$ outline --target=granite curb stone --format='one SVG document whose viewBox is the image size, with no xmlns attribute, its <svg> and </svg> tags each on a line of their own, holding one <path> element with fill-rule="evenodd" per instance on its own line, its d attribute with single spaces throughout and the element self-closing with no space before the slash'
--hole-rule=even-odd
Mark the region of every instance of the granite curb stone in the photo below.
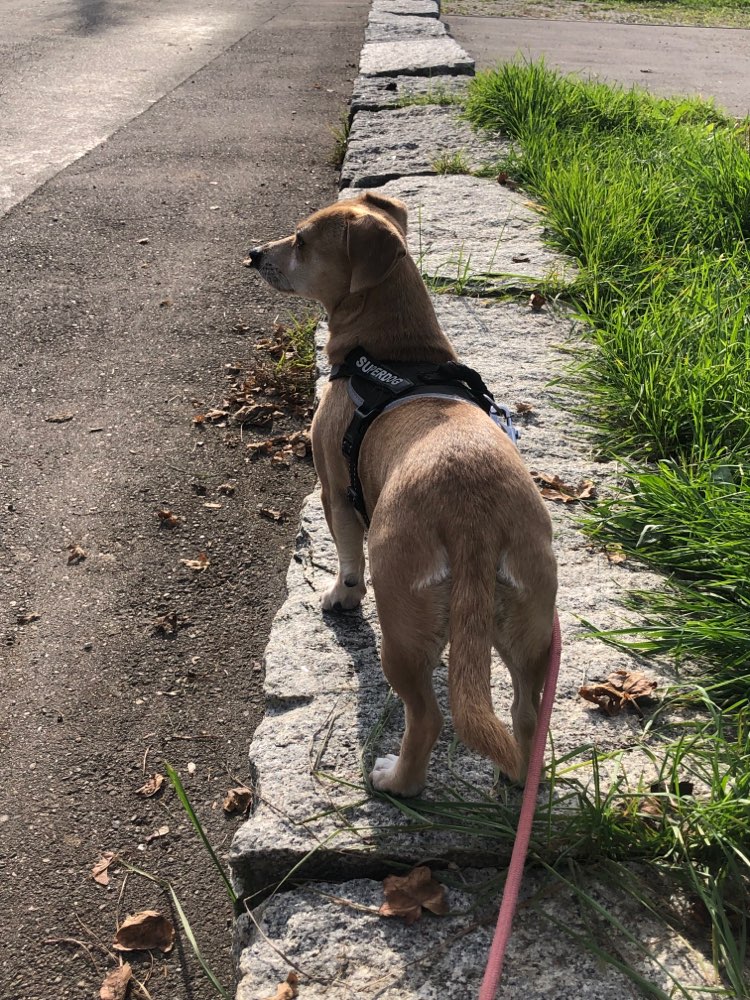
<svg viewBox="0 0 750 1000">
<path fill-rule="evenodd" d="M 432 76 L 443 74 L 473 74 L 475 65 L 474 60 L 448 35 L 440 38 L 428 38 L 419 40 L 399 41 L 367 41 L 363 47 L 360 58 L 360 73 L 369 76 L 384 76 L 411 75 Z"/>
<path fill-rule="evenodd" d="M 414 17 L 384 12 L 371 12 L 365 32 L 365 42 L 380 42 L 411 41 L 447 37 L 447 30 L 442 21 L 428 17 Z"/>
<path fill-rule="evenodd" d="M 435 0 L 374 0 L 371 9 L 372 13 L 379 13 L 400 14 L 413 17 L 417 16 L 421 17 L 438 18 L 440 14 L 440 4 Z"/>
<path fill-rule="evenodd" d="M 453 155 L 457 150 L 462 152 L 469 168 L 476 169 L 498 160 L 507 147 L 477 134 L 459 115 L 454 106 L 417 105 L 378 112 L 363 111 L 356 114 L 352 123 L 347 150 L 341 173 L 341 187 L 374 187 L 394 179 L 410 175 L 436 175 L 435 161 L 442 154 Z"/>
<path fill-rule="evenodd" d="M 469 77 L 463 76 L 458 77 L 446 75 L 424 76 L 369 77 L 359 75 L 355 81 L 350 108 L 352 118 L 358 111 L 377 111 L 404 106 L 410 99 L 433 97 L 431 103 L 436 104 L 442 103 L 435 98 L 441 94 L 460 96 L 465 93 Z"/>
</svg>

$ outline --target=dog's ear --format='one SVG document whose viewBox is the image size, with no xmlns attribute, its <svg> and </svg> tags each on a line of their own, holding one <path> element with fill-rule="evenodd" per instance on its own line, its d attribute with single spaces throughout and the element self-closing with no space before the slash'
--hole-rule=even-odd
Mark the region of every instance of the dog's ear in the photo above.
<svg viewBox="0 0 750 1000">
<path fill-rule="evenodd" d="M 378 285 L 385 279 L 401 258 L 406 255 L 406 247 L 403 239 L 396 227 L 376 214 L 362 213 L 349 219 L 347 229 L 347 250 L 351 267 L 350 293 L 354 294 Z"/>
<path fill-rule="evenodd" d="M 393 219 L 405 237 L 407 233 L 407 207 L 400 199 L 390 198 L 368 191 L 363 195 L 361 200 L 366 204 L 386 214 Z"/>
</svg>

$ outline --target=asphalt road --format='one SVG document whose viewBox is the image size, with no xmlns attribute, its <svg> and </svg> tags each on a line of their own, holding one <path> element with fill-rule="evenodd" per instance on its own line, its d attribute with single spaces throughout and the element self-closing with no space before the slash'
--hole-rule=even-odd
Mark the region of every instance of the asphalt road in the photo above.
<svg viewBox="0 0 750 1000">
<path fill-rule="evenodd" d="M 193 424 L 193 417 L 220 403 L 238 370 L 263 382 L 274 361 L 257 344 L 271 333 L 284 304 L 239 265 L 248 245 L 287 232 L 297 219 L 336 197 L 331 134 L 350 98 L 369 0 L 222 1 L 194 8 L 168 0 L 56 2 L 43 5 L 2 4 L 0 183 L 8 210 L 0 222 L 0 705 L 0 992 L 2 1000 L 93 997 L 115 960 L 110 948 L 117 921 L 136 909 L 171 910 L 161 886 L 129 872 L 125 862 L 172 882 L 214 973 L 230 988 L 230 910 L 221 883 L 170 789 L 146 800 L 135 792 L 167 759 L 179 769 L 209 837 L 221 856 L 239 820 L 225 817 L 220 805 L 227 788 L 249 776 L 246 747 L 262 711 L 262 673 L 258 668 L 274 611 L 281 603 L 299 504 L 313 480 L 309 461 L 286 467 L 251 459 L 245 444 L 267 432 Z M 171 955 L 131 959 L 153 1000 L 200 1000 L 214 995 L 182 935 Z M 90 869 L 105 851 L 119 852 L 108 889 L 93 882 Z M 274 434 L 302 427 L 306 415 L 279 402 Z M 156 635 L 152 623 L 172 611 L 180 627 L 174 637 Z M 197 572 L 181 562 L 203 552 L 211 565 Z M 172 510 L 181 523 L 163 528 L 157 511 Z M 280 511 L 281 522 L 260 517 L 259 508 Z M 218 491 L 226 481 L 237 486 L 231 497 Z M 78 545 L 86 558 L 69 561 Z"/>
<path fill-rule="evenodd" d="M 695 94 L 713 98 L 730 113 L 742 116 L 750 114 L 750 91 L 747 84 L 750 30 L 735 29 L 623 24 L 576 20 L 492 17 L 448 15 L 445 19 L 455 39 L 475 58 L 478 69 L 491 69 L 500 62 L 519 57 L 538 59 L 543 56 L 547 64 L 567 72 L 577 72 L 627 86 L 638 85 L 664 96 Z"/>
</svg>

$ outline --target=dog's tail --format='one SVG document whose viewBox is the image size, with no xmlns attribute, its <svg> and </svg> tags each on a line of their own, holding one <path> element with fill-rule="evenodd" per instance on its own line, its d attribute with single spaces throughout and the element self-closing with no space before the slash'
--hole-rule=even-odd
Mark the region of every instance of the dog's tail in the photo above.
<svg viewBox="0 0 750 1000">
<path fill-rule="evenodd" d="M 451 711 L 457 736 L 470 748 L 495 762 L 502 771 L 512 779 L 519 780 L 523 770 L 521 750 L 510 731 L 500 721 L 493 710 L 491 690 L 491 655 L 495 606 L 496 567 L 492 561 L 492 554 L 479 538 L 475 551 L 467 551 L 465 538 L 455 552 L 449 552 L 451 568 L 451 583 L 449 621 L 450 652 L 448 673 Z"/>
</svg>

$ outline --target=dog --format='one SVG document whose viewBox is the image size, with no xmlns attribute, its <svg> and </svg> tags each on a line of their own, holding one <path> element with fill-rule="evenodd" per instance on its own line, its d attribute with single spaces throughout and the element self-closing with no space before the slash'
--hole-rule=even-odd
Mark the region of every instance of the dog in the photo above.
<svg viewBox="0 0 750 1000">
<path fill-rule="evenodd" d="M 511 439 L 478 405 L 446 396 L 414 398 L 379 415 L 365 433 L 357 465 L 365 507 L 370 516 L 368 547 L 371 579 L 382 632 L 381 660 L 385 676 L 405 706 L 405 728 L 399 754 L 377 758 L 370 778 L 375 789 L 406 797 L 418 795 L 425 786 L 429 758 L 444 721 L 432 686 L 432 673 L 449 641 L 448 680 L 451 713 L 456 733 L 468 747 L 493 761 L 512 781 L 524 782 L 548 663 L 557 585 L 550 516 Z M 369 192 L 313 213 L 290 236 L 251 249 L 248 263 L 273 289 L 322 303 L 328 315 L 327 355 L 335 367 L 358 347 L 384 363 L 455 363 L 457 356 L 439 324 L 425 284 L 406 247 L 407 208 L 400 200 Z M 349 501 L 350 470 L 341 445 L 355 409 L 343 378 L 328 382 L 312 423 L 313 454 L 327 523 L 335 542 L 339 565 L 335 583 L 322 597 L 322 609 L 333 612 L 355 609 L 365 596 L 364 518 Z M 513 683 L 513 736 L 492 710 L 490 664 L 493 645 L 508 667 Z"/>
</svg>

